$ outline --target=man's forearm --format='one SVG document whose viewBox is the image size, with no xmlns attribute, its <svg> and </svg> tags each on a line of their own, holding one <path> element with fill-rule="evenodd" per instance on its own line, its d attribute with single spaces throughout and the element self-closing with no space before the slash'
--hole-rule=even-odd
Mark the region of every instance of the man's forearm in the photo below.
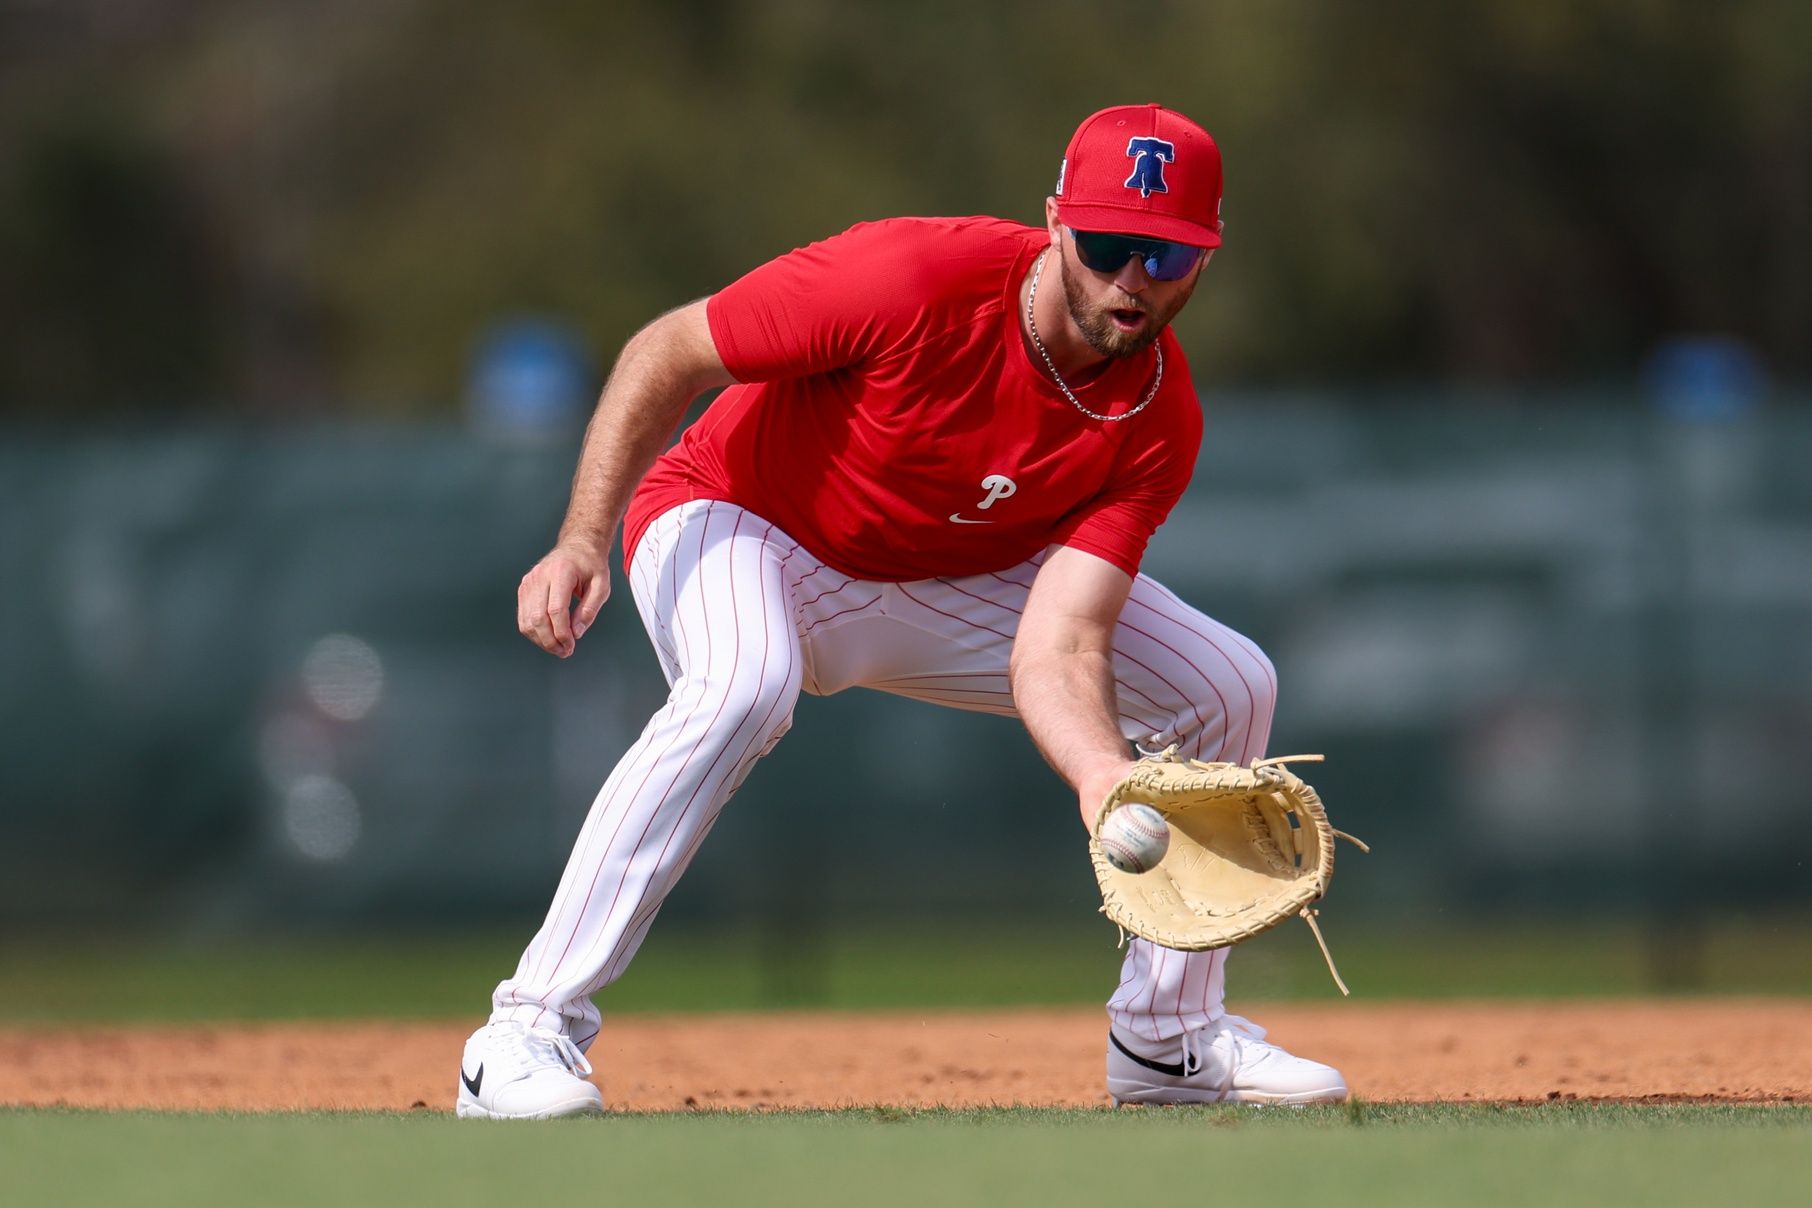
<svg viewBox="0 0 1812 1208">
<path fill-rule="evenodd" d="M 1127 572 L 1096 556 L 1070 547 L 1051 547 L 1027 598 L 1008 667 L 1017 712 L 1046 760 L 1076 790 L 1083 821 L 1089 825 L 1108 791 L 1121 779 L 1131 762 L 1129 746 L 1120 729 L 1117 686 L 1113 672 L 1113 640 L 1117 621 L 1134 580 Z"/>
<path fill-rule="evenodd" d="M 710 347 L 701 302 L 662 317 L 629 340 L 611 374 L 589 424 L 574 477 L 566 516 L 559 533 L 559 542 L 607 550 L 633 492 L 673 432 L 691 401 L 705 390 L 730 380 Z"/>
<path fill-rule="evenodd" d="M 1128 743 L 1117 727 L 1118 715 L 1110 657 L 1102 651 L 1058 652 L 1014 656 L 1011 678 L 1016 708 L 1036 746 L 1053 768 L 1077 791 L 1085 823 L 1108 791 L 1122 776 L 1130 757 Z"/>
</svg>

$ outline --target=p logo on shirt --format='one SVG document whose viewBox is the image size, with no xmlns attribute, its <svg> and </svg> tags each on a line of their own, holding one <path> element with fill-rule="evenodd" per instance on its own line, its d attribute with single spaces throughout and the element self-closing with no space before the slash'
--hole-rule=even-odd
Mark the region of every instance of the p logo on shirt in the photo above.
<svg viewBox="0 0 1812 1208">
<path fill-rule="evenodd" d="M 988 493 L 977 505 L 978 510 L 986 510 L 999 500 L 1010 497 L 1017 492 L 1017 486 L 1010 478 L 1000 474 L 991 474 L 983 479 L 980 485 Z"/>
<path fill-rule="evenodd" d="M 1008 498 L 1016 493 L 1017 485 L 1007 476 L 999 474 L 990 474 L 983 479 L 980 484 L 986 495 L 976 504 L 977 510 L 987 510 L 1000 500 Z M 964 518 L 958 513 L 952 513 L 948 520 L 952 523 L 961 524 L 982 524 L 993 523 L 989 520 Z"/>
</svg>

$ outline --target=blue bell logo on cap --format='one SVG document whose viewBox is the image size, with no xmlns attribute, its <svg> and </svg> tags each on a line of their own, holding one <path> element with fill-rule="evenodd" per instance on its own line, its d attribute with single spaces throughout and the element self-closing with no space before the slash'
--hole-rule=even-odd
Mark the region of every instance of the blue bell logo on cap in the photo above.
<svg viewBox="0 0 1812 1208">
<path fill-rule="evenodd" d="M 1175 147 L 1172 142 L 1152 137 L 1136 137 L 1129 140 L 1126 155 L 1135 159 L 1134 169 L 1124 185 L 1127 189 L 1139 189 L 1142 197 L 1149 197 L 1153 192 L 1165 193 L 1169 191 L 1163 175 L 1163 165 L 1175 161 Z"/>
</svg>

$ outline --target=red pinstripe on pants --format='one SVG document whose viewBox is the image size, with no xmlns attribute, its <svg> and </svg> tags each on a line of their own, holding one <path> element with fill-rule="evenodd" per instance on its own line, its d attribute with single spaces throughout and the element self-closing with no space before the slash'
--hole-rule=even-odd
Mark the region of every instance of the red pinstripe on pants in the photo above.
<svg viewBox="0 0 1812 1208">
<path fill-rule="evenodd" d="M 797 695 L 864 687 L 961 709 L 1013 716 L 1007 669 L 1013 634 L 1041 557 L 1001 573 L 895 584 L 853 580 L 824 565 L 773 525 L 730 503 L 697 500 L 671 510 L 650 526 L 632 560 L 629 582 L 670 684 L 670 696 L 610 774 L 584 823 L 545 920 L 510 977 L 494 993 L 492 1019 L 563 1028 L 584 1048 L 598 1035 L 599 1013 L 591 997 L 626 969 L 663 901 L 752 767 L 790 727 Z M 1274 669 L 1252 642 L 1195 610 L 1145 576 L 1138 577 L 1115 636 L 1115 667 L 1122 731 L 1147 746 L 1174 743 L 1194 758 L 1249 761 L 1265 751 L 1275 697 Z M 1223 1013 L 1225 951 L 1187 954 L 1132 940 L 1107 1011 L 1122 1031 L 1158 1042 L 1209 1022 Z"/>
</svg>

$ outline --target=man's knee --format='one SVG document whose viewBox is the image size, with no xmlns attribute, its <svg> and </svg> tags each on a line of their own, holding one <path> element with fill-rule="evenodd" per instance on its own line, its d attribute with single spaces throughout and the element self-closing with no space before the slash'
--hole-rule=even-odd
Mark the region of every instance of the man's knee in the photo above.
<svg viewBox="0 0 1812 1208">
<path fill-rule="evenodd" d="M 774 741 L 790 727 L 802 680 L 796 666 L 790 669 L 784 666 L 763 668 L 740 667 L 722 675 L 686 675 L 674 683 L 671 698 L 693 716 L 705 720 L 728 733 L 743 732 L 752 727 Z"/>
<path fill-rule="evenodd" d="M 1268 730 L 1275 712 L 1277 696 L 1277 678 L 1275 668 L 1269 657 L 1254 643 L 1244 639 L 1251 663 L 1250 673 L 1245 677 L 1251 694 L 1253 720 Z"/>
<path fill-rule="evenodd" d="M 1180 741 L 1198 757 L 1243 761 L 1258 756 L 1268 736 L 1277 702 L 1277 675 L 1271 660 L 1254 642 L 1204 617 L 1188 628 L 1188 638 L 1176 644 L 1177 661 L 1170 673 L 1160 677 L 1174 697 L 1161 702 L 1170 714 L 1167 741 Z"/>
<path fill-rule="evenodd" d="M 1243 760 L 1249 756 L 1240 748 L 1252 745 L 1250 740 L 1241 740 L 1240 735 L 1268 735 L 1276 707 L 1277 683 L 1275 668 L 1266 654 L 1254 643 L 1224 629 L 1222 634 L 1200 653 L 1201 665 L 1208 667 L 1216 707 L 1223 715 L 1222 736 L 1228 748 L 1219 757 Z"/>
</svg>

